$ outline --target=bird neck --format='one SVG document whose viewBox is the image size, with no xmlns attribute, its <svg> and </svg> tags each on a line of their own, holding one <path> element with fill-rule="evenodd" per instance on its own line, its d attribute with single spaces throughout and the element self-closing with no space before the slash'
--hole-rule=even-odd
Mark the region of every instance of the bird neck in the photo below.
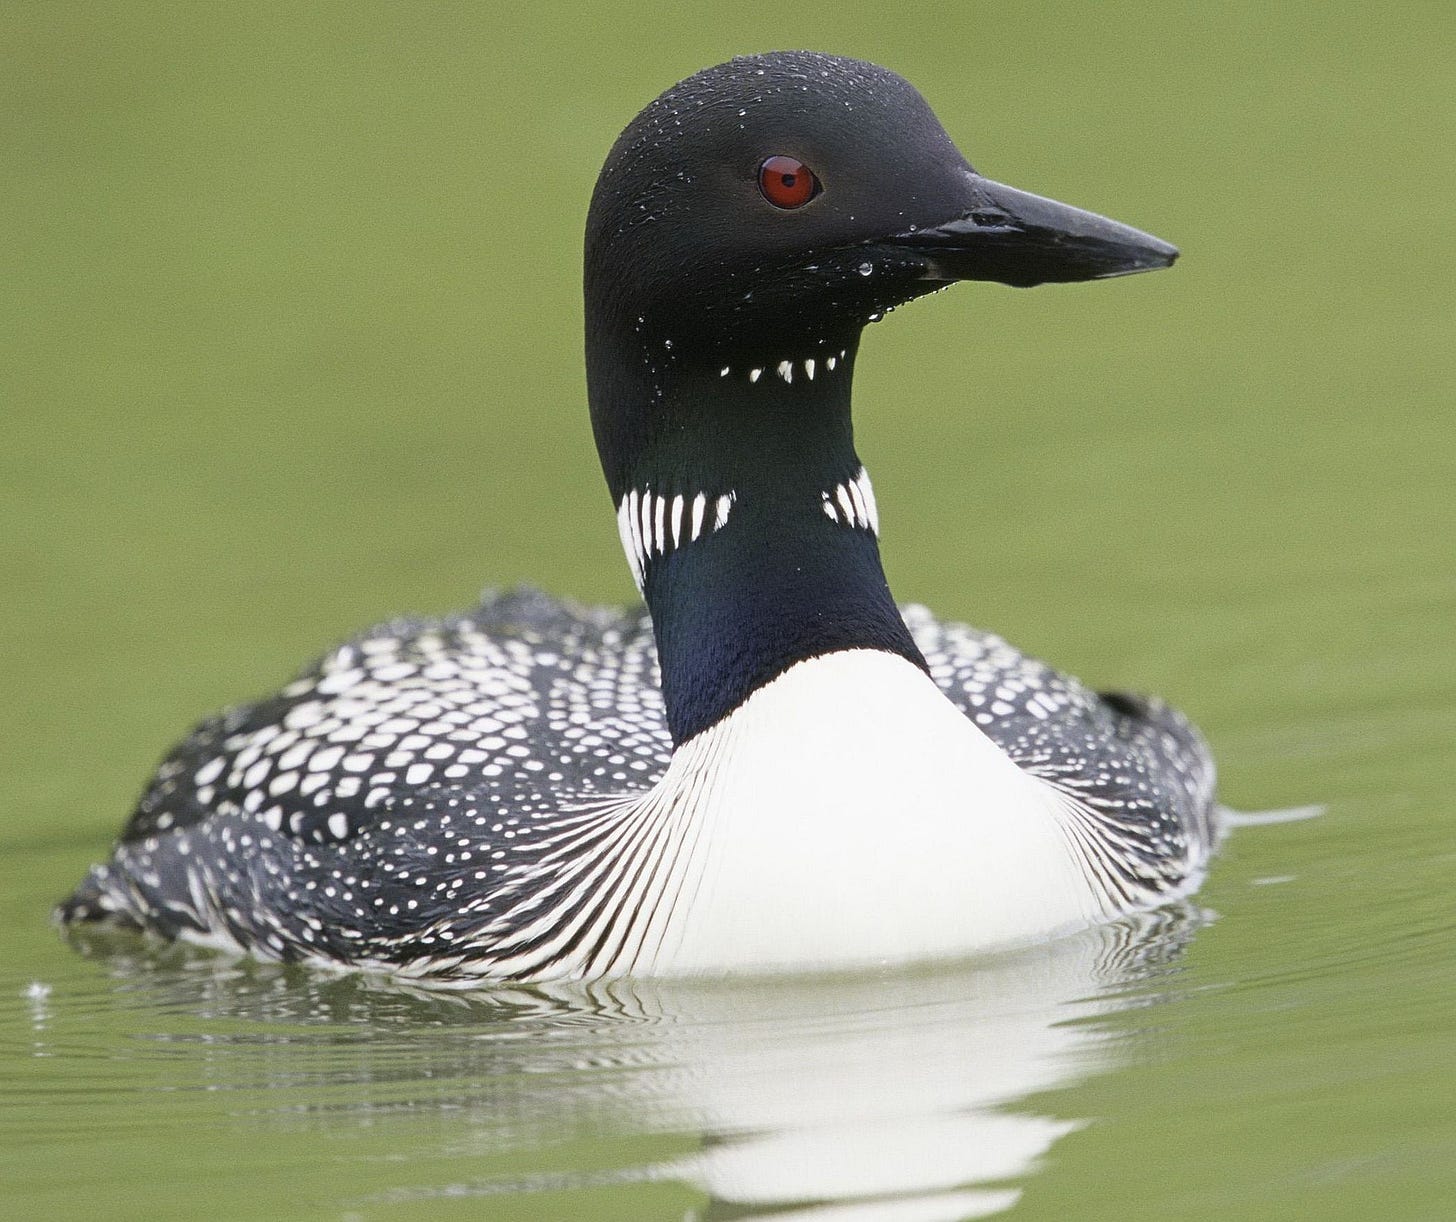
<svg viewBox="0 0 1456 1222">
<path fill-rule="evenodd" d="M 653 619 L 668 720 L 675 742 L 682 743 L 715 724 L 761 687 L 800 661 L 841 650 L 868 649 L 890 652 L 925 667 L 888 589 L 878 550 L 878 515 L 871 484 L 854 450 L 850 405 L 856 336 L 833 346 L 696 369 L 667 350 L 604 363 L 588 349 L 588 371 L 598 446 L 616 507 L 623 547 Z"/>
</svg>

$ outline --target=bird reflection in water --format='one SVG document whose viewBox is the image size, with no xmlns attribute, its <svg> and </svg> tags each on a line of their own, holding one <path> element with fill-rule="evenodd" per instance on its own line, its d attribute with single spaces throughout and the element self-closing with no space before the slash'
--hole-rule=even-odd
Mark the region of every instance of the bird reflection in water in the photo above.
<svg viewBox="0 0 1456 1222">
<path fill-rule="evenodd" d="M 148 948 L 130 937 L 72 935 L 82 949 L 102 957 L 118 986 L 174 1029 L 156 1033 L 160 1041 L 194 1042 L 210 1086 L 280 1088 L 277 1108 L 249 1111 L 249 1123 L 327 1127 L 354 1113 L 455 1114 L 450 1151 L 465 1151 L 452 1183 L 409 1182 L 339 1206 L 422 1200 L 676 1180 L 708 1198 L 687 1216 L 696 1220 L 765 1218 L 846 1222 L 952 1222 L 1006 1211 L 1057 1140 L 1086 1121 L 1046 1115 L 1021 1101 L 1115 1067 L 1125 1049 L 1098 1020 L 1156 999 L 1202 913 L 1182 905 L 997 958 L 912 971 L 726 982 L 627 981 L 427 994 L 356 976 L 335 977 L 226 959 L 182 947 Z M 580 1174 L 532 1172 L 532 1154 L 568 1136 L 621 1156 L 623 1137 L 665 1137 L 665 1157 Z M 420 1126 L 418 1155 L 439 1158 L 438 1126 Z M 510 1171 L 475 1175 L 471 1159 L 498 1169 L 507 1153 Z M 308 1104 L 327 1087 L 328 1109 Z"/>
</svg>

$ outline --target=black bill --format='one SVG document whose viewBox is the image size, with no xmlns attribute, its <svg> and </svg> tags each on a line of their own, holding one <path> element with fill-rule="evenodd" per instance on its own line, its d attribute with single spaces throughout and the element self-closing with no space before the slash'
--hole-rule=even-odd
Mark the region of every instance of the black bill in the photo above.
<svg viewBox="0 0 1456 1222">
<path fill-rule="evenodd" d="M 948 222 L 896 235 L 879 243 L 900 253 L 914 253 L 926 262 L 925 278 L 935 280 L 988 280 L 1022 288 L 1054 282 L 1073 282 L 1125 275 L 1168 267 L 1178 256 L 1177 248 L 1151 235 L 1099 215 L 969 174 L 965 212 Z"/>
</svg>

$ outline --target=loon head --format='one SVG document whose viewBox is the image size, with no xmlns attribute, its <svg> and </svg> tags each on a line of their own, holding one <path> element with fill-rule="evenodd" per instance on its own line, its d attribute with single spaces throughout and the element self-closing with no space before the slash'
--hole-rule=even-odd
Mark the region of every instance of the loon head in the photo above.
<svg viewBox="0 0 1456 1222">
<path fill-rule="evenodd" d="M 958 280 L 991 280 L 1018 287 L 1108 277 L 1168 266 L 1178 254 L 1172 246 L 1126 225 L 996 183 L 972 169 L 919 93 L 900 76 L 871 64 L 809 51 L 741 57 L 697 73 L 660 95 L 631 122 L 613 146 L 596 184 L 585 231 L 585 282 L 588 386 L 594 432 L 629 559 L 654 617 L 671 727 L 679 738 L 700 729 L 795 660 L 840 648 L 877 647 L 919 660 L 883 583 L 872 493 L 854 452 L 849 410 L 851 374 L 861 330 L 889 309 Z"/>
<path fill-rule="evenodd" d="M 593 394 L 594 421 L 609 479 L 615 484 L 628 447 L 652 433 L 651 409 L 675 376 L 773 369 L 787 359 L 803 374 L 802 362 L 852 351 L 863 326 L 898 305 L 957 280 L 989 280 L 1020 287 L 1114 276 L 1169 266 L 1177 256 L 1175 247 L 1126 225 L 991 181 L 969 165 L 918 91 L 899 75 L 869 63 L 812 52 L 781 52 L 740 58 L 703 70 L 663 93 L 631 122 L 613 146 L 596 184 L 587 222 L 585 256 L 588 351 L 595 383 L 611 362 L 639 361 L 638 418 L 619 393 Z"/>
</svg>

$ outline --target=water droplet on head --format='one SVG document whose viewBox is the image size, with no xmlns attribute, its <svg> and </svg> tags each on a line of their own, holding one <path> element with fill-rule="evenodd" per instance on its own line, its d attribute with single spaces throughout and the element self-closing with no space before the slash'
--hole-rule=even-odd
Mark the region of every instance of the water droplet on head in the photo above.
<svg viewBox="0 0 1456 1222">
<path fill-rule="evenodd" d="M 874 269 L 872 263 L 868 262 L 864 262 L 859 265 L 857 270 L 860 275 L 867 277 L 871 275 Z"/>
</svg>

